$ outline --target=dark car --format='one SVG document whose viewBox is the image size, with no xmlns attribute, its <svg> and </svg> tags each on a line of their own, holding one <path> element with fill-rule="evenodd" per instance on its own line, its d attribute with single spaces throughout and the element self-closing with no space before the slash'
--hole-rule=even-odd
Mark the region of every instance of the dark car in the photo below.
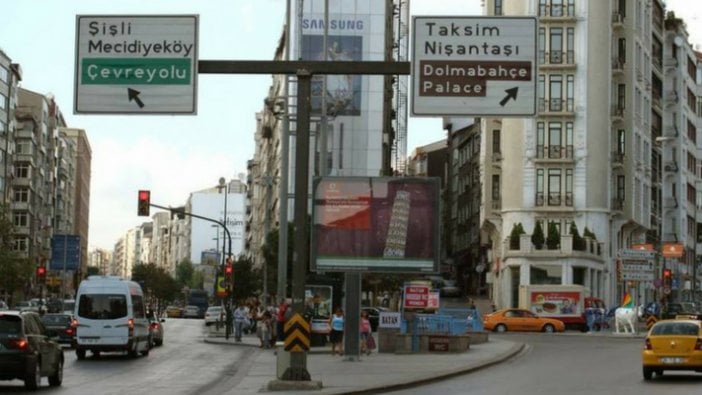
<svg viewBox="0 0 702 395">
<path fill-rule="evenodd" d="M 154 314 L 152 313 L 148 315 L 149 321 L 149 333 L 151 341 L 151 345 L 155 346 L 159 346 L 163 345 L 164 337 L 164 329 L 162 324 L 165 322 L 165 319 L 160 319 Z"/>
<path fill-rule="evenodd" d="M 48 332 L 37 313 L 31 312 L 6 311 L 0 313 L 0 380 L 9 380 L 18 379 L 23 380 L 27 389 L 35 389 L 40 385 L 42 377 L 48 376 L 50 386 L 60 386 L 63 378 L 64 354 L 59 344 L 49 336 Z"/>
<path fill-rule="evenodd" d="M 364 311 L 368 313 L 368 317 L 371 325 L 372 331 L 377 331 L 379 323 L 379 317 L 381 312 L 389 312 L 390 309 L 383 307 L 369 307 L 365 306 L 361 307 L 361 311 Z"/>
<path fill-rule="evenodd" d="M 681 302 L 679 303 L 668 303 L 662 310 L 662 319 L 675 319 L 678 315 L 685 316 L 693 316 L 697 319 L 702 319 L 702 314 L 697 306 L 692 302 Z"/>
<path fill-rule="evenodd" d="M 66 344 L 73 346 L 75 339 L 75 328 L 73 324 L 73 316 L 69 314 L 56 313 L 54 314 L 44 314 L 41 318 L 50 336 L 57 336 L 57 341 L 61 344 Z"/>
</svg>

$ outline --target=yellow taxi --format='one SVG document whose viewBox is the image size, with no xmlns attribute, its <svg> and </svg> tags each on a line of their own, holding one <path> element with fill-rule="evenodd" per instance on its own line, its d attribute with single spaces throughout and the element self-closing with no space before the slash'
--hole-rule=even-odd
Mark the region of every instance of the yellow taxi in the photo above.
<svg viewBox="0 0 702 395">
<path fill-rule="evenodd" d="M 506 332 L 507 331 L 526 331 L 549 332 L 563 332 L 565 329 L 565 325 L 562 321 L 555 319 L 541 317 L 528 310 L 515 308 L 505 308 L 484 316 L 483 324 L 486 331 Z"/>
<path fill-rule="evenodd" d="M 702 321 L 686 318 L 682 319 L 662 320 L 653 325 L 646 336 L 642 354 L 643 376 L 645 380 L 651 380 L 654 372 L 657 376 L 663 375 L 664 370 L 678 370 L 702 372 Z"/>
</svg>

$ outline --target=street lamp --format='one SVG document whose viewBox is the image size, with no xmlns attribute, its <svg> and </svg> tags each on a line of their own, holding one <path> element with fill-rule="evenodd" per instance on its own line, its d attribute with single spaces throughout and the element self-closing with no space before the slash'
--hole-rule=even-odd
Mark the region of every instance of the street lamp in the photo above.
<svg viewBox="0 0 702 395">
<path fill-rule="evenodd" d="M 219 183 L 217 187 L 220 194 L 224 188 L 224 207 L 223 218 L 222 222 L 226 230 L 228 222 L 227 217 L 227 205 L 229 189 L 228 185 L 224 177 L 219 177 Z M 226 254 L 224 242 L 222 248 L 222 252 L 221 267 L 224 267 L 226 257 L 230 257 Z M 229 254 L 231 254 L 231 237 L 229 243 Z"/>
</svg>

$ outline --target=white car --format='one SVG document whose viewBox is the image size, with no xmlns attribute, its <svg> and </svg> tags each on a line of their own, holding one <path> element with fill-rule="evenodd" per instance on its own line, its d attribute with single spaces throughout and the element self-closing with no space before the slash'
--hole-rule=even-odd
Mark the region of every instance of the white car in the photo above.
<svg viewBox="0 0 702 395">
<path fill-rule="evenodd" d="M 200 317 L 200 311 L 198 307 L 193 305 L 188 305 L 183 311 L 183 318 L 196 318 Z"/>
<path fill-rule="evenodd" d="M 212 306 L 207 309 L 205 316 L 205 325 L 207 326 L 218 323 L 218 321 L 224 323 L 224 309 L 220 306 Z"/>
</svg>

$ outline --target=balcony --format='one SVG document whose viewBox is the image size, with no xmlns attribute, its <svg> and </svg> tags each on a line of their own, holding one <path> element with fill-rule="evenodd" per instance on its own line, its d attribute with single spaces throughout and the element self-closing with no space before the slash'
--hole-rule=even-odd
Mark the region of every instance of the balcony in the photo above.
<svg viewBox="0 0 702 395">
<path fill-rule="evenodd" d="M 625 109 L 623 105 L 616 104 L 612 106 L 611 111 L 611 115 L 613 118 L 619 118 L 619 119 L 623 118 L 625 111 Z"/>
<path fill-rule="evenodd" d="M 677 91 L 673 90 L 669 90 L 665 92 L 664 97 L 664 101 L 666 105 L 670 105 L 678 103 L 679 99 L 677 92 Z"/>
<path fill-rule="evenodd" d="M 501 197 L 496 197 L 498 198 L 493 198 L 493 200 L 491 202 L 491 206 L 493 210 L 501 210 Z"/>
<path fill-rule="evenodd" d="M 549 99 L 539 98 L 538 101 L 538 111 L 543 115 L 547 115 L 556 113 L 562 115 L 565 113 L 574 113 L 574 99 L 563 99 L 557 98 Z"/>
<path fill-rule="evenodd" d="M 624 198 L 613 198 L 611 204 L 611 209 L 614 211 L 623 211 L 625 203 Z"/>
<path fill-rule="evenodd" d="M 676 161 L 668 161 L 664 163 L 664 171 L 667 172 L 677 172 L 678 170 L 678 166 Z"/>
<path fill-rule="evenodd" d="M 531 235 L 522 234 L 519 239 L 519 249 L 510 249 L 509 236 L 505 240 L 504 250 L 505 254 L 504 258 L 527 258 L 542 261 L 551 259 L 556 260 L 569 257 L 587 258 L 599 261 L 604 262 L 603 248 L 604 243 L 598 241 L 590 238 L 584 238 L 584 248 L 580 250 L 575 249 L 573 245 L 573 237 L 570 235 L 561 235 L 559 247 L 555 249 L 547 249 L 546 244 L 540 249 L 536 248 L 531 241 Z"/>
<path fill-rule="evenodd" d="M 545 20 L 557 20 L 570 19 L 575 20 L 575 8 L 573 4 L 568 5 L 560 4 L 544 4 L 539 6 L 538 10 L 540 19 Z"/>
<path fill-rule="evenodd" d="M 612 26 L 615 28 L 623 28 L 624 26 L 625 17 L 618 11 L 614 11 L 612 15 Z"/>
<path fill-rule="evenodd" d="M 573 154 L 574 150 L 572 145 L 563 146 L 557 145 L 544 146 L 542 145 L 537 145 L 536 152 L 537 159 L 573 159 Z"/>
<path fill-rule="evenodd" d="M 624 69 L 625 62 L 625 58 L 619 56 L 612 59 L 612 69 L 614 73 L 619 74 L 623 73 Z"/>
<path fill-rule="evenodd" d="M 623 165 L 624 161 L 624 153 L 616 151 L 612 152 L 612 163 L 615 165 Z"/>
</svg>

